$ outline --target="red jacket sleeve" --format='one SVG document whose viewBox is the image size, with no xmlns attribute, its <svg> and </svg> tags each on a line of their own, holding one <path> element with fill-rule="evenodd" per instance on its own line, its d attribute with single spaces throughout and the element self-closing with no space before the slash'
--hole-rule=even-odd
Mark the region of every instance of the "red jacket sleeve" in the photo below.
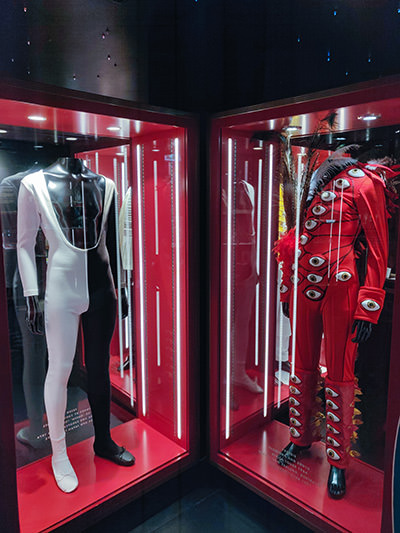
<svg viewBox="0 0 400 533">
<path fill-rule="evenodd" d="M 377 324 L 383 306 L 385 295 L 383 288 L 386 276 L 388 257 L 388 229 L 386 203 L 384 185 L 378 177 L 373 176 L 364 179 L 355 197 L 355 201 L 358 209 L 361 224 L 364 231 L 368 246 L 367 257 L 367 271 L 364 286 L 360 287 L 356 311 L 353 319 L 365 320 Z"/>
</svg>

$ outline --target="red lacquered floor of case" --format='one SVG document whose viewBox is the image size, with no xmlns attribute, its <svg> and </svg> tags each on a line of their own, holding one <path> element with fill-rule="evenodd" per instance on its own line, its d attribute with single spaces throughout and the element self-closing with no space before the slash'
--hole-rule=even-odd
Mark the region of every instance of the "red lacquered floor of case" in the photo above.
<svg viewBox="0 0 400 533">
<path fill-rule="evenodd" d="M 345 530 L 355 533 L 375 533 L 380 531 L 382 508 L 383 482 L 383 472 L 357 459 L 352 459 L 346 473 L 347 492 L 342 500 L 333 500 L 328 496 L 326 487 L 330 467 L 326 459 L 325 446 L 322 442 L 314 443 L 310 451 L 305 452 L 296 464 L 285 468 L 280 467 L 276 461 L 277 455 L 289 441 L 287 425 L 274 421 L 264 427 L 251 432 L 221 450 L 233 462 L 251 472 L 257 479 L 267 481 L 281 491 L 285 492 L 305 508 L 319 514 Z"/>
<path fill-rule="evenodd" d="M 135 419 L 112 429 L 112 435 L 116 442 L 130 450 L 136 458 L 136 464 L 132 467 L 122 467 L 93 455 L 93 437 L 68 448 L 70 460 L 79 478 L 79 488 L 71 494 L 63 494 L 56 486 L 51 469 L 50 457 L 41 460 L 19 469 L 17 475 L 21 533 L 36 533 L 53 528 L 95 506 L 114 494 L 130 486 L 137 484 L 157 471 L 186 455 L 185 449 L 181 447 L 139 419 Z"/>
</svg>

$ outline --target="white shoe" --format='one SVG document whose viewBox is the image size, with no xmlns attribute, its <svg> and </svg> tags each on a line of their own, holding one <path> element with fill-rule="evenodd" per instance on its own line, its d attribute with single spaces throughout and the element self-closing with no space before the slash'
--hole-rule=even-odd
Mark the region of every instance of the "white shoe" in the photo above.
<svg viewBox="0 0 400 533">
<path fill-rule="evenodd" d="M 74 491 L 78 486 L 78 479 L 74 470 L 67 456 L 63 457 L 65 458 L 55 460 L 52 456 L 52 467 L 55 480 L 60 490 L 66 493 L 70 493 Z"/>
</svg>

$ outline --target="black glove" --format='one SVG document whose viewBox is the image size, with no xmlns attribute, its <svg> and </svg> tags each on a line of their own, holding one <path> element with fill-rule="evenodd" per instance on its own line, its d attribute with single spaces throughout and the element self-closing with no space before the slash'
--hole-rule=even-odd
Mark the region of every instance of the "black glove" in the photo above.
<svg viewBox="0 0 400 533">
<path fill-rule="evenodd" d="M 352 329 L 353 334 L 356 330 L 356 334 L 354 338 L 352 338 L 352 342 L 359 343 L 366 342 L 369 338 L 372 332 L 372 323 L 364 320 L 355 320 Z"/>
<path fill-rule="evenodd" d="M 122 319 L 126 318 L 128 315 L 129 307 L 127 293 L 125 288 L 121 288 L 121 303 L 122 315 Z"/>
<path fill-rule="evenodd" d="M 290 318 L 290 311 L 289 302 L 282 302 L 282 312 L 285 317 Z"/>
<path fill-rule="evenodd" d="M 28 328 L 31 333 L 40 335 L 44 335 L 44 316 L 43 312 L 40 308 L 39 301 L 37 296 L 30 296 L 26 297 L 26 301 L 27 307 L 25 319 Z"/>
</svg>

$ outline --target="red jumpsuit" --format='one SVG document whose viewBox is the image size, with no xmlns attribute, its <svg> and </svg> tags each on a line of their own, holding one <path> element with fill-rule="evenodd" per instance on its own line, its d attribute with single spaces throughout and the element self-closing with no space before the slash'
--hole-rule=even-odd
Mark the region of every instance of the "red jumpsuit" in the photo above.
<svg viewBox="0 0 400 533">
<path fill-rule="evenodd" d="M 354 397 L 354 367 L 357 345 L 350 340 L 355 334 L 350 331 L 355 320 L 360 319 L 376 324 L 383 306 L 385 293 L 382 287 L 385 281 L 388 255 L 388 232 L 384 182 L 372 167 L 358 163 L 343 170 L 327 183 L 314 197 L 307 211 L 303 229 L 299 239 L 295 364 L 295 375 L 291 377 L 290 394 L 290 433 L 292 442 L 301 446 L 309 446 L 316 437 L 312 419 L 314 415 L 322 332 L 325 338 L 328 375 L 325 381 L 326 411 L 326 450 L 329 462 L 339 468 L 346 468 L 353 427 Z M 356 266 L 355 241 L 363 230 L 368 244 L 365 284 L 360 288 Z M 281 301 L 291 301 L 290 309 L 293 316 L 293 275 L 289 280 L 287 273 L 281 285 Z"/>
</svg>

